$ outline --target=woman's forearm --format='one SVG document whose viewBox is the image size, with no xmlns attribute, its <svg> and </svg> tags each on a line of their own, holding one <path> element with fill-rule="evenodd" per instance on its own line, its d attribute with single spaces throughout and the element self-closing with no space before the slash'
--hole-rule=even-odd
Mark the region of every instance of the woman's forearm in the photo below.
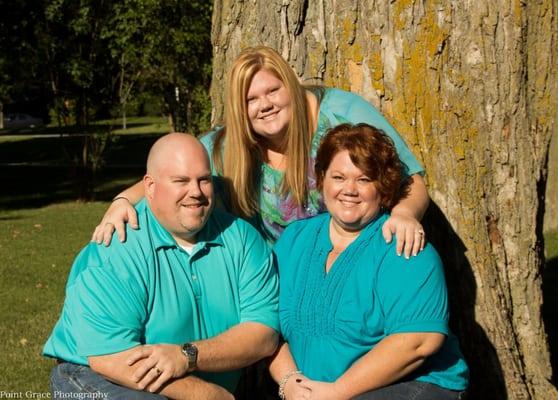
<svg viewBox="0 0 558 400">
<path fill-rule="evenodd" d="M 275 355 L 270 358 L 269 370 L 272 377 L 277 383 L 287 374 L 298 369 L 293 358 L 288 345 L 285 341 L 279 347 Z"/>
<path fill-rule="evenodd" d="M 418 221 L 422 219 L 428 207 L 430 200 L 424 179 L 420 174 L 410 176 L 411 182 L 407 196 L 400 201 L 392 210 L 392 215 L 397 214 L 403 215 L 414 218 Z"/>
<path fill-rule="evenodd" d="M 375 347 L 356 362 L 334 383 L 336 389 L 343 397 L 348 399 L 360 394 L 389 385 L 407 375 L 421 365 L 427 357 L 435 353 L 441 346 L 445 338 L 444 334 L 436 333 L 403 333 L 388 336 L 378 343 Z"/>
<path fill-rule="evenodd" d="M 137 204 L 144 196 L 144 186 L 143 181 L 138 181 L 138 182 L 119 193 L 115 198 L 122 197 L 126 198 L 131 204 Z"/>
</svg>

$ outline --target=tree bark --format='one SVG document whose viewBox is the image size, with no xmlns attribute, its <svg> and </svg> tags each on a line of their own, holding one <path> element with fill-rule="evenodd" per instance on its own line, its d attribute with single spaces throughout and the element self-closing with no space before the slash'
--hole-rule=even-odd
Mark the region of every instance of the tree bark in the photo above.
<svg viewBox="0 0 558 400">
<path fill-rule="evenodd" d="M 344 88 L 361 94 L 379 108 L 398 130 L 426 168 L 429 191 L 434 203 L 425 222 L 429 235 L 444 259 L 452 303 L 453 322 L 472 372 L 471 398 L 558 399 L 556 388 L 552 385 L 547 340 L 541 317 L 541 270 L 543 265 L 542 228 L 548 147 L 552 131 L 555 127 L 557 34 L 556 2 L 551 0 L 496 0 L 491 2 L 452 0 L 314 0 L 259 0 L 247 1 L 215 0 L 212 37 L 214 56 L 212 93 L 214 123 L 223 120 L 223 89 L 231 63 L 243 47 L 264 44 L 275 48 L 288 60 L 303 81 Z"/>
</svg>

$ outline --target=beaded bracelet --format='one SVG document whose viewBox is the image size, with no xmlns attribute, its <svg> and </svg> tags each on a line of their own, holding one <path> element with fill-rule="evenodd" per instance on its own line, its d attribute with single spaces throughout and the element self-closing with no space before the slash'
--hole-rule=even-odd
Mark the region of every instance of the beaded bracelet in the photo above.
<svg viewBox="0 0 558 400">
<path fill-rule="evenodd" d="M 284 375 L 281 380 L 280 379 L 279 386 L 278 395 L 281 400 L 285 400 L 285 395 L 284 391 L 287 381 L 294 375 L 298 374 L 302 374 L 302 371 L 298 370 L 292 370 Z"/>
</svg>

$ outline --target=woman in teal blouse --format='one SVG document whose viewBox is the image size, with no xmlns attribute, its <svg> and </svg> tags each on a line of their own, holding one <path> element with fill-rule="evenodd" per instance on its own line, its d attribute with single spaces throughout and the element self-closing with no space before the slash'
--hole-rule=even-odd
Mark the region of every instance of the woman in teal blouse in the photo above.
<svg viewBox="0 0 558 400">
<path fill-rule="evenodd" d="M 402 198 L 402 167 L 392 142 L 383 132 L 366 124 L 354 125 L 345 124 L 333 129 L 324 139 L 318 151 L 315 167 L 318 187 L 321 191 L 328 212 L 309 219 L 294 222 L 284 231 L 274 248 L 280 272 L 280 317 L 282 334 L 285 340 L 270 366 L 271 374 L 280 386 L 280 397 L 288 399 L 392 399 L 399 398 L 430 399 L 458 399 L 468 384 L 468 370 L 455 337 L 449 332 L 447 295 L 442 264 L 434 248 L 428 244 L 415 258 L 405 261 L 395 255 L 393 243 L 387 244 L 381 233 L 381 227 L 389 216 L 388 210 Z"/>
</svg>

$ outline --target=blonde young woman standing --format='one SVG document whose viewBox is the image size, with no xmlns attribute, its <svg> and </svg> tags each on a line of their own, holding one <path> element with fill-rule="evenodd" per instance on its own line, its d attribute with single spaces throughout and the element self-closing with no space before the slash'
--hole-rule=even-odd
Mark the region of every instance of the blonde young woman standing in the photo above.
<svg viewBox="0 0 558 400">
<path fill-rule="evenodd" d="M 294 71 L 276 51 L 268 47 L 246 48 L 236 59 L 230 73 L 227 87 L 225 116 L 226 126 L 217 128 L 203 137 L 202 142 L 212 157 L 212 168 L 220 190 L 222 205 L 239 215 L 252 221 L 267 239 L 274 242 L 290 222 L 315 215 L 325 210 L 313 171 L 313 165 L 319 143 L 328 130 L 342 123 L 368 123 L 386 132 L 393 141 L 404 166 L 404 173 L 411 178 L 409 194 L 392 209 L 391 216 L 382 227 L 383 236 L 389 243 L 394 233 L 397 239 L 396 252 L 406 256 L 415 255 L 424 247 L 425 239 L 420 221 L 430 201 L 422 176 L 423 169 L 396 131 L 374 107 L 358 95 L 334 88 L 307 88 L 300 84 Z M 137 184 L 117 195 L 93 235 L 93 240 L 108 245 L 115 228 L 121 241 L 125 239 L 125 222 L 137 228 L 137 220 L 134 206 L 143 196 L 142 186 Z"/>
</svg>

